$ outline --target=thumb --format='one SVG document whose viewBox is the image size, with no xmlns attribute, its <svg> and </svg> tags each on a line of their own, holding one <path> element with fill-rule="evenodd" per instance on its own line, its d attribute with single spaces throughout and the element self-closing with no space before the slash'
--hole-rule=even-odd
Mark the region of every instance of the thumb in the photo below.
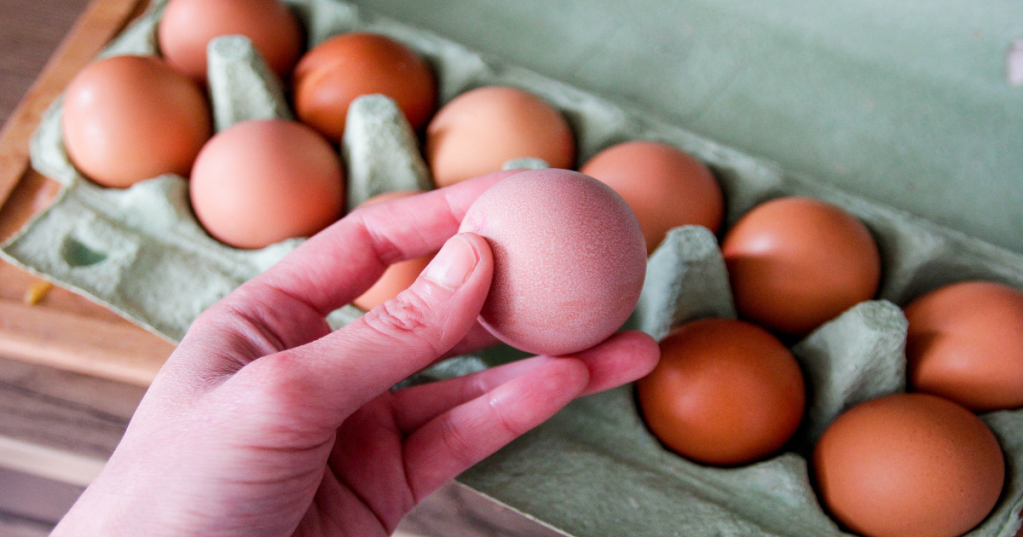
<svg viewBox="0 0 1023 537">
<path fill-rule="evenodd" d="M 356 321 L 314 342 L 256 360 L 239 371 L 228 383 L 253 384 L 280 412 L 282 404 L 295 403 L 303 409 L 298 415 L 313 418 L 321 425 L 336 428 L 351 413 L 408 376 L 426 367 L 458 343 L 474 325 L 488 293 L 493 271 L 492 253 L 486 240 L 472 233 L 463 233 L 450 238 L 412 286 L 394 298 L 378 306 Z M 324 412 L 309 413 L 310 405 Z"/>
</svg>

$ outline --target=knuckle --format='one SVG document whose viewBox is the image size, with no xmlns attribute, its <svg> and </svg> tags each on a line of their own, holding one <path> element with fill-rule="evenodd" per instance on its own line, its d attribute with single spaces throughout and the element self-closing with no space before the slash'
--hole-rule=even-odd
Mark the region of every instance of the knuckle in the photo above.
<svg viewBox="0 0 1023 537">
<path fill-rule="evenodd" d="M 431 330 L 434 315 L 428 301 L 413 291 L 409 290 L 389 300 L 367 313 L 363 318 L 367 326 L 374 331 L 389 338 L 403 341 L 407 341 L 411 338 L 429 345 L 432 351 L 439 352 L 433 341 Z"/>
<path fill-rule="evenodd" d="M 513 418 L 508 412 L 509 407 L 500 403 L 499 399 L 491 397 L 488 402 L 494 422 L 501 432 L 505 434 L 510 438 L 516 438 L 526 432 L 531 428 L 526 424 Z"/>
<path fill-rule="evenodd" d="M 442 432 L 441 437 L 450 456 L 456 463 L 462 467 L 467 468 L 478 462 L 473 445 L 466 436 L 465 432 L 450 419 L 444 419 L 442 427 Z"/>
</svg>

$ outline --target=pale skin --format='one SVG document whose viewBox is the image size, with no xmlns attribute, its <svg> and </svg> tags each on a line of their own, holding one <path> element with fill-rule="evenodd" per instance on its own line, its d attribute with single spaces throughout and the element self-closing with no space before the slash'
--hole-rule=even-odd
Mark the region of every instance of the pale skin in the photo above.
<svg viewBox="0 0 1023 537">
<path fill-rule="evenodd" d="M 460 221 L 471 203 L 500 177 L 486 176 L 426 194 L 360 209 L 306 242 L 269 271 L 247 283 L 201 315 L 152 384 L 109 463 L 54 531 L 53 535 L 242 536 L 388 536 L 411 508 L 438 487 L 556 413 L 573 399 L 632 381 L 651 371 L 660 355 L 655 341 L 640 332 L 622 332 L 590 350 L 566 357 L 538 356 L 465 377 L 392 392 L 390 387 L 441 358 L 491 345 L 495 340 L 476 322 L 494 272 L 487 240 L 470 233 L 455 235 Z M 425 255 L 444 248 L 411 288 L 341 330 L 330 332 L 324 315 L 357 297 L 393 262 Z"/>
</svg>

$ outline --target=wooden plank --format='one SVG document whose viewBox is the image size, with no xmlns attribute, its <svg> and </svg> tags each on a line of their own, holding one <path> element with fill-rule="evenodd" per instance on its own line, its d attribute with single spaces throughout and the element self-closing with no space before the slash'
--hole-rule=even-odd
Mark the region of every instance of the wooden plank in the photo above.
<svg viewBox="0 0 1023 537">
<path fill-rule="evenodd" d="M 7 537 L 47 537 L 53 529 L 53 525 L 33 520 L 6 514 L 0 512 L 0 535 Z"/>
<path fill-rule="evenodd" d="M 47 479 L 56 480 L 69 484 L 85 487 L 99 474 L 105 464 L 106 460 L 82 455 L 72 452 L 53 448 L 2 436 L 0 436 L 0 465 L 8 469 Z"/>
<path fill-rule="evenodd" d="M 0 243 L 5 242 L 24 226 L 33 216 L 49 206 L 60 191 L 61 184 L 42 175 L 29 167 L 24 173 L 19 181 L 10 193 L 5 204 L 0 207 Z"/>
<path fill-rule="evenodd" d="M 102 48 L 138 11 L 146 0 L 93 0 L 79 19 L 14 112 L 0 133 L 0 202 L 6 200 L 27 171 L 29 160 L 29 140 L 46 108 L 51 104 L 79 70 L 86 65 Z"/>
<path fill-rule="evenodd" d="M 0 436 L 27 443 L 43 446 L 95 460 L 106 460 L 116 447 L 145 392 L 144 388 L 71 372 L 0 358 Z"/>
<path fill-rule="evenodd" d="M 8 300 L 0 300 L 0 355 L 137 385 L 147 387 L 173 349 L 173 345 L 136 327 L 122 323 L 103 320 L 47 308 L 39 308 Z"/>
</svg>

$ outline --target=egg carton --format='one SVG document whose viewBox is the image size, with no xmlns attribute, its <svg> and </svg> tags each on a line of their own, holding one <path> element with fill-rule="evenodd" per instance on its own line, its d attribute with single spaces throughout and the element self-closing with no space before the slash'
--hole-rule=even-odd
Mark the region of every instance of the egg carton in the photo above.
<svg viewBox="0 0 1023 537">
<path fill-rule="evenodd" d="M 822 184 L 664 122 L 639 110 L 627 109 L 554 80 L 485 57 L 435 34 L 367 13 L 339 0 L 290 0 L 290 4 L 305 24 L 310 46 L 340 32 L 365 31 L 387 35 L 410 46 L 429 61 L 438 75 L 441 103 L 480 85 L 510 85 L 532 92 L 561 110 L 576 132 L 581 162 L 614 143 L 644 138 L 676 145 L 712 168 L 727 198 L 726 228 L 752 207 L 777 196 L 815 196 L 845 209 L 868 225 L 882 253 L 883 276 L 878 298 L 852 308 L 791 347 L 809 383 L 807 415 L 795 437 L 779 455 L 751 465 L 725 469 L 696 464 L 666 450 L 643 426 L 630 385 L 580 399 L 549 421 L 461 475 L 458 481 L 543 523 L 575 536 L 750 535 L 819 536 L 844 535 L 816 501 L 805 457 L 826 425 L 845 409 L 861 401 L 905 389 L 905 319 L 897 305 L 940 285 L 972 278 L 1002 282 L 1023 289 L 1023 257 L 921 219 Z M 59 98 L 46 114 L 32 141 L 33 166 L 64 185 L 57 201 L 0 249 L 3 258 L 80 292 L 169 339 L 178 341 L 199 313 L 246 280 L 269 267 L 302 241 L 293 239 L 259 250 L 234 250 L 210 238 L 197 223 L 189 207 L 186 180 L 172 175 L 150 179 L 125 190 L 103 189 L 84 179 L 73 167 L 62 145 Z M 703 227 L 676 228 L 650 257 L 643 292 L 629 325 L 661 338 L 675 325 L 701 317 L 735 317 L 735 309 L 717 239 Z M 391 100 L 377 96 L 362 98 L 352 106 L 341 150 L 347 167 L 349 206 L 380 192 L 429 187 L 429 177 L 416 146 L 415 136 Z M 210 88 L 216 128 L 221 130 L 240 120 L 292 116 L 280 84 L 244 38 L 226 37 L 210 45 Z M 1023 500 L 1023 410 L 983 414 L 1006 454 L 1007 476 L 1004 491 L 993 512 L 969 536 L 1010 537 L 1018 531 Z M 521 353 L 499 348 L 446 361 L 410 379 L 406 384 L 461 375 L 519 357 Z M 156 54 L 155 28 L 165 2 L 160 2 L 117 38 L 103 54 Z M 363 312 L 349 305 L 329 317 L 337 328 Z M 535 167 L 543 164 L 528 160 L 511 166 Z"/>
</svg>

